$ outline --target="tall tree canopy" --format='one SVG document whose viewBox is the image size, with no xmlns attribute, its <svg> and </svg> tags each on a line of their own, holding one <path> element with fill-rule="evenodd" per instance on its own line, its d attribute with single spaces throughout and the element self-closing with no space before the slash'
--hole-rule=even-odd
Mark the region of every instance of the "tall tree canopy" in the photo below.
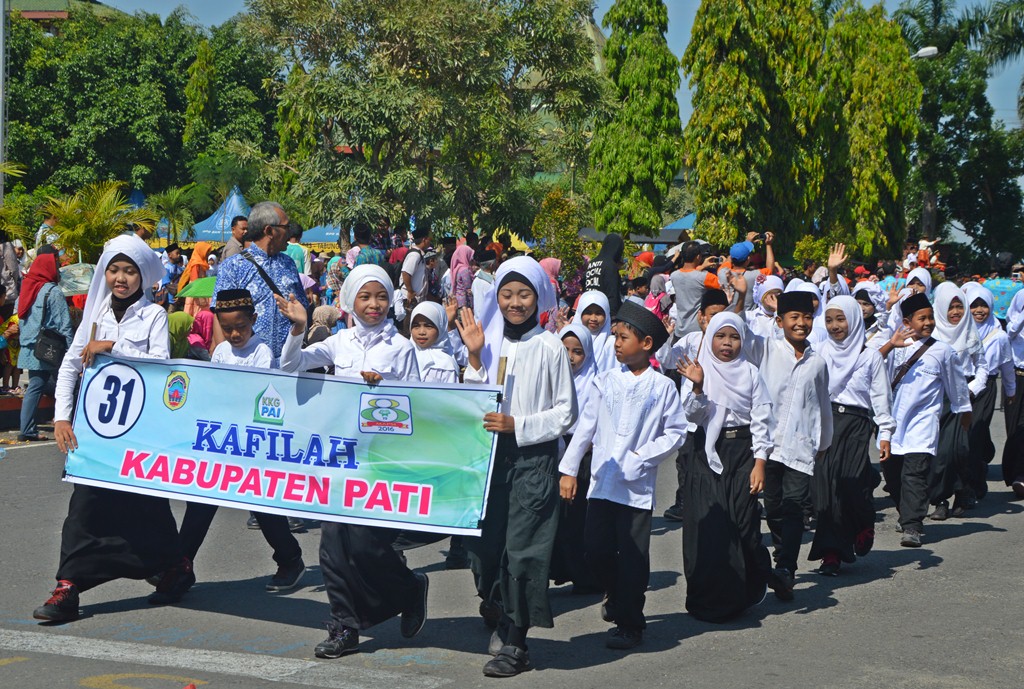
<svg viewBox="0 0 1024 689">
<path fill-rule="evenodd" d="M 590 167 L 586 188 L 593 206 L 597 231 L 604 232 L 656 234 L 661 225 L 662 206 L 673 180 L 682 166 L 682 128 L 675 94 L 680 85 L 677 59 L 669 49 L 665 37 L 669 15 L 663 0 L 617 0 L 604 18 L 604 27 L 611 30 L 604 51 L 609 76 L 614 84 L 617 106 L 610 118 L 598 124 L 590 152 Z"/>
</svg>

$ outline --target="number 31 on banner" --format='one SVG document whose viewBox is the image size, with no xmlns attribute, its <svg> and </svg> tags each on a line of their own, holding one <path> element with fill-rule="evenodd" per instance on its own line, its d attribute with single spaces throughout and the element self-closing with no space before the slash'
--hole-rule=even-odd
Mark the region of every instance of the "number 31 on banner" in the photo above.
<svg viewBox="0 0 1024 689">
<path fill-rule="evenodd" d="M 115 363 L 106 366 L 96 373 L 89 382 L 84 394 L 83 408 L 87 422 L 92 430 L 99 436 L 110 439 L 122 436 L 132 428 L 141 416 L 145 399 L 145 388 L 142 376 L 133 368 L 125 364 Z"/>
</svg>

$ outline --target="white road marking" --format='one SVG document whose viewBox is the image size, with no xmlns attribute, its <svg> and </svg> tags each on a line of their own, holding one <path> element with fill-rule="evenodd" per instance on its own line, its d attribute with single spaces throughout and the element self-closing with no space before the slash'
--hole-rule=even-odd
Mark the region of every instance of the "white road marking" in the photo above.
<svg viewBox="0 0 1024 689">
<path fill-rule="evenodd" d="M 8 452 L 20 449 L 25 449 L 52 446 L 56 446 L 56 441 L 52 440 L 47 441 L 43 441 L 27 442 L 23 444 L 10 445 L 4 444 L 0 445 L 4 449 Z"/>
<path fill-rule="evenodd" d="M 311 686 L 326 689 L 365 689 L 369 687 L 386 687 L 390 689 L 431 689 L 449 684 L 448 680 L 416 674 L 406 674 L 356 667 L 344 660 L 318 662 L 300 659 L 272 657 L 254 654 L 170 647 L 78 637 L 57 632 L 47 633 L 17 631 L 0 629 L 0 650 L 48 654 L 137 665 L 171 668 Z"/>
</svg>

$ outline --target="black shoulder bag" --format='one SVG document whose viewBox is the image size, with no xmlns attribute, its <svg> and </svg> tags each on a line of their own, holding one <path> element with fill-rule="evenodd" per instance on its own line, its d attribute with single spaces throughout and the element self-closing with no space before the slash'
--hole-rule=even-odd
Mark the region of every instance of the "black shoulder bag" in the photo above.
<svg viewBox="0 0 1024 689">
<path fill-rule="evenodd" d="M 243 251 L 240 255 L 254 266 L 262 279 L 275 296 L 283 296 L 280 290 L 270 277 L 263 267 L 257 263 L 248 251 Z"/>
<path fill-rule="evenodd" d="M 47 308 L 46 298 L 53 288 L 59 288 L 55 286 L 46 294 L 40 293 L 38 299 L 43 298 L 43 309 L 40 322 L 40 328 L 34 348 L 34 355 L 40 362 L 56 368 L 60 366 L 67 351 L 66 338 L 58 332 L 45 327 Z"/>
</svg>

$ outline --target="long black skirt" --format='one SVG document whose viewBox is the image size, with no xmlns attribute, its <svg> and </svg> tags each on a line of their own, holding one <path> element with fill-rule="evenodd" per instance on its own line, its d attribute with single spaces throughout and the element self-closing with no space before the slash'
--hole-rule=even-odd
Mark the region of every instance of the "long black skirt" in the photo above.
<svg viewBox="0 0 1024 689">
<path fill-rule="evenodd" d="M 814 538 L 807 558 L 812 561 L 821 560 L 828 552 L 834 552 L 845 562 L 855 562 L 854 544 L 855 537 L 864 530 L 873 528 L 875 517 L 872 496 L 875 479 L 870 460 L 870 450 L 874 424 L 866 410 L 846 408 L 850 411 L 841 412 L 833 405 L 834 432 L 832 444 L 824 458 L 815 465 L 811 491 L 817 518 Z"/>
<path fill-rule="evenodd" d="M 60 562 L 56 579 L 71 580 L 81 592 L 117 578 L 142 579 L 161 573 L 181 560 L 177 526 L 167 499 L 83 485 L 75 484 L 62 530 Z"/>
<path fill-rule="evenodd" d="M 707 464 L 704 429 L 699 428 L 695 434 L 695 451 L 691 465 L 686 472 L 682 530 L 684 570 L 687 586 L 685 606 L 688 612 L 698 619 L 711 622 L 724 622 L 739 615 L 763 598 L 771 568 L 770 554 L 762 543 L 757 498 L 750 494 L 750 476 L 754 463 L 749 432 L 742 428 L 735 438 L 727 438 L 724 429 L 715 447 L 724 467 L 722 475 L 715 474 Z"/>
<path fill-rule="evenodd" d="M 985 389 L 972 403 L 972 422 L 968 433 L 969 449 L 969 486 L 979 499 L 987 493 L 987 466 L 994 458 L 996 449 L 991 437 L 991 423 L 993 418 L 998 390 L 998 382 L 994 377 L 990 377 Z"/>
<path fill-rule="evenodd" d="M 935 505 L 952 497 L 958 488 L 964 484 L 970 455 L 968 437 L 960 422 L 960 415 L 952 412 L 948 400 L 945 400 L 941 416 L 937 451 L 929 470 L 928 485 L 929 503 Z"/>
<path fill-rule="evenodd" d="M 598 581 L 585 559 L 584 548 L 584 534 L 588 504 L 587 495 L 591 480 L 591 452 L 583 457 L 577 476 L 577 491 L 573 502 L 561 501 L 560 514 L 550 568 L 550 578 L 556 585 L 571 581 L 575 586 L 597 589 Z"/>
<path fill-rule="evenodd" d="M 1024 370 L 1016 369 L 1015 373 L 1018 390 L 1013 404 L 1007 404 L 1004 396 L 1004 417 L 1007 439 L 1004 445 L 1002 457 L 1002 475 L 1006 485 L 1010 486 L 1017 477 L 1024 476 L 1024 398 Z"/>
</svg>

